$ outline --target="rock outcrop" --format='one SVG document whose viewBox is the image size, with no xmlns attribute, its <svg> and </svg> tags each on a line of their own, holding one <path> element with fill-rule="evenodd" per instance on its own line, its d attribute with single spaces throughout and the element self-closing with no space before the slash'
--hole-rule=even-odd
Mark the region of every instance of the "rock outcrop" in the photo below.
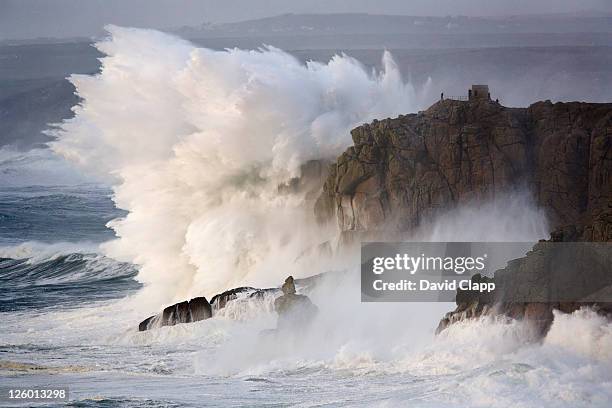
<svg viewBox="0 0 612 408">
<path fill-rule="evenodd" d="M 466 319 L 502 315 L 515 319 L 529 321 L 538 336 L 545 336 L 553 321 L 553 309 L 566 313 L 571 313 L 583 307 L 590 307 L 602 314 L 612 318 L 612 246 L 607 243 L 589 243 L 585 242 L 560 244 L 553 241 L 544 241 L 537 244 L 524 257 L 510 261 L 506 267 L 495 272 L 494 277 L 488 277 L 477 274 L 470 279 L 474 282 L 493 282 L 497 289 L 492 293 L 463 290 L 458 290 L 456 297 L 456 309 L 446 314 L 438 326 L 437 334 L 451 324 Z"/>
<path fill-rule="evenodd" d="M 303 329 L 309 325 L 318 311 L 317 307 L 313 304 L 307 296 L 296 294 L 296 290 L 293 277 L 289 276 L 285 281 L 281 288 L 283 294 L 275 300 L 274 305 L 279 317 L 278 318 L 277 330 L 298 329 Z"/>
<path fill-rule="evenodd" d="M 319 222 L 337 221 L 342 234 L 341 243 L 362 238 L 390 238 L 393 231 L 400 233 L 414 229 L 441 211 L 446 211 L 460 204 L 489 199 L 516 189 L 529 189 L 540 207 L 546 211 L 554 230 L 550 241 L 559 242 L 587 241 L 612 242 L 612 104 L 538 102 L 527 108 L 508 108 L 488 100 L 461 101 L 442 100 L 423 112 L 372 122 L 351 131 L 353 143 L 330 167 L 319 161 L 311 161 L 302 166 L 302 176 L 278 187 L 280 194 L 302 193 L 308 201 L 315 198 L 324 178 L 323 190 L 316 199 L 315 214 Z M 577 286 L 579 296 L 570 301 L 523 296 L 530 291 L 527 281 L 550 280 L 550 268 L 543 268 L 541 262 L 546 256 L 545 246 L 536 247 L 524 258 L 511 263 L 492 278 L 476 275 L 472 279 L 479 282 L 494 281 L 501 289 L 493 296 L 461 291 L 457 294 L 457 309 L 443 318 L 438 331 L 457 321 L 487 315 L 501 315 L 534 321 L 542 334 L 552 323 L 553 309 L 570 312 L 584 305 L 595 307 L 602 313 L 611 313 L 612 307 L 604 299 L 609 299 L 612 292 L 611 276 L 601 273 L 588 285 L 578 276 L 565 284 Z M 269 291 L 245 287 L 229 290 L 213 297 L 207 310 L 203 302 L 195 314 L 191 309 L 191 301 L 170 306 L 159 315 L 151 317 L 140 324 L 139 330 L 166 325 L 202 320 L 240 298 L 262 296 Z M 306 296 L 296 294 L 292 277 L 275 303 L 280 328 L 307 324 L 317 309 Z M 331 250 L 326 243 L 322 250 Z"/>
<path fill-rule="evenodd" d="M 612 242 L 612 104 L 538 102 L 527 108 L 508 108 L 490 100 L 470 101 L 442 100 L 423 112 L 374 122 L 358 127 L 351 132 L 354 144 L 344 152 L 332 166 L 321 195 L 315 204 L 315 214 L 320 222 L 336 220 L 343 235 L 341 243 L 362 238 L 391 238 L 393 232 L 409 231 L 443 211 L 462 203 L 495 198 L 498 194 L 525 188 L 531 191 L 538 205 L 545 210 L 554 230 L 550 241 L 583 241 Z M 587 279 L 577 273 L 564 277 L 566 285 L 575 286 L 572 299 L 539 298 L 531 293 L 542 281 L 551 282 L 551 269 L 543 267 L 547 255 L 545 245 L 537 246 L 524 258 L 511 263 L 492 278 L 477 275 L 472 278 L 476 282 L 493 281 L 498 285 L 497 296 L 464 291 L 457 292 L 457 308 L 442 319 L 438 331 L 457 321 L 487 315 L 502 315 L 534 322 L 541 335 L 545 333 L 553 319 L 553 308 L 569 313 L 587 304 L 608 315 L 612 310 L 605 294 L 612 294 L 612 277 L 609 272 L 589 270 Z"/>
<path fill-rule="evenodd" d="M 195 322 L 210 318 L 212 315 L 212 309 L 210 304 L 205 297 L 197 297 L 188 301 L 184 301 L 167 307 L 160 314 L 147 318 L 139 324 L 139 331 L 144 331 L 158 327 L 175 325 L 181 323 L 188 323 Z"/>
<path fill-rule="evenodd" d="M 281 194 L 304 194 L 304 198 L 307 200 L 316 200 L 319 193 L 324 182 L 327 177 L 330 163 L 323 160 L 310 160 L 300 166 L 300 173 L 299 177 L 295 177 L 278 186 L 278 192 Z"/>
<path fill-rule="evenodd" d="M 525 187 L 531 189 L 539 205 L 546 210 L 554 228 L 575 224 L 580 230 L 580 239 L 602 241 L 612 240 L 612 149 L 612 104 L 538 102 L 527 108 L 508 108 L 491 101 L 465 101 L 443 100 L 423 112 L 374 122 L 358 127 L 351 132 L 354 144 L 343 153 L 331 167 L 323 192 L 316 202 L 315 213 L 319 221 L 324 222 L 336 218 L 341 231 L 346 234 L 369 234 L 384 230 L 387 235 L 390 230 L 408 231 L 441 211 L 469 201 L 494 198 L 497 194 Z"/>
<path fill-rule="evenodd" d="M 251 287 L 238 287 L 240 288 L 231 289 L 216 295 L 211 298 L 210 304 L 211 304 L 213 311 L 217 311 L 225 307 L 228 302 L 235 300 L 239 298 L 239 296 L 249 296 L 258 291 L 258 289 Z"/>
<path fill-rule="evenodd" d="M 160 313 L 143 320 L 139 325 L 139 331 L 144 331 L 165 326 L 170 326 L 178 324 L 195 322 L 207 319 L 217 314 L 229 304 L 241 300 L 249 301 L 254 300 L 264 301 L 267 296 L 277 296 L 282 291 L 277 288 L 266 288 L 262 289 L 251 287 L 238 287 L 223 292 L 212 297 L 209 303 L 205 297 L 198 297 L 190 300 L 177 303 L 167 307 Z M 282 298 L 286 301 L 286 307 L 280 307 L 284 311 L 290 311 L 294 305 L 300 304 L 304 304 L 306 309 L 316 311 L 316 307 L 312 304 L 306 296 L 295 294 L 295 286 L 294 282 L 298 284 L 302 290 L 310 291 L 321 278 L 322 274 L 302 279 L 290 280 L 293 287 L 293 291 L 288 298 Z M 285 291 L 289 291 L 287 284 L 284 284 Z"/>
<path fill-rule="evenodd" d="M 251 287 L 240 287 L 225 291 L 212 297 L 209 303 L 205 297 L 199 297 L 186 301 L 181 302 L 167 307 L 159 314 L 150 317 L 146 319 L 139 324 L 139 331 L 144 331 L 165 326 L 170 326 L 178 324 L 195 322 L 207 319 L 211 317 L 227 306 L 228 303 L 241 299 L 257 298 L 262 300 L 266 293 L 279 291 L 275 288 L 265 289 L 259 289 Z"/>
</svg>

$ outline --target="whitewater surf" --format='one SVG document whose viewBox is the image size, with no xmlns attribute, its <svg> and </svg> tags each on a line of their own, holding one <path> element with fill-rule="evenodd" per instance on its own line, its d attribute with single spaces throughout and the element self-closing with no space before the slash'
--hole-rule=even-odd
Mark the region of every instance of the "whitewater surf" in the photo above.
<svg viewBox="0 0 612 408">
<path fill-rule="evenodd" d="M 438 320 L 455 305 L 444 303 L 361 303 L 357 259 L 350 250 L 329 257 L 320 245 L 337 248 L 341 239 L 336 225 L 316 223 L 313 211 L 315 201 L 308 190 L 284 188 L 300 177 L 307 162 L 333 160 L 352 144 L 350 130 L 365 122 L 424 110 L 426 90 L 404 81 L 390 51 L 382 55 L 381 71 L 371 71 L 348 55 L 337 55 L 327 63 L 311 61 L 305 64 L 278 48 L 210 50 L 168 34 L 150 30 L 109 26 L 108 37 L 95 45 L 104 55 L 99 73 L 70 77 L 81 102 L 74 109 L 74 117 L 53 126 L 51 151 L 89 175 L 90 185 L 77 180 L 70 186 L 14 186 L 0 192 L 3 205 L 0 290 L 0 372 L 3 387 L 70 385 L 73 406 L 270 406 L 355 406 L 608 407 L 612 396 L 612 324 L 588 308 L 556 317 L 547 335 L 540 340 L 526 322 L 492 317 L 460 322 L 435 335 Z M 445 211 L 404 238 L 419 241 L 494 241 L 535 242 L 551 233 L 549 221 L 528 192 L 512 191 L 488 201 L 467 203 Z M 206 320 L 138 332 L 137 323 L 167 305 L 197 296 L 209 297 L 235 287 L 277 288 L 288 275 L 304 278 L 326 272 L 317 286 L 303 289 L 320 311 L 310 327 L 294 336 L 260 336 L 263 331 L 276 328 L 275 296 L 239 297 Z M 28 154 L 18 166 L 33 167 Z"/>
</svg>

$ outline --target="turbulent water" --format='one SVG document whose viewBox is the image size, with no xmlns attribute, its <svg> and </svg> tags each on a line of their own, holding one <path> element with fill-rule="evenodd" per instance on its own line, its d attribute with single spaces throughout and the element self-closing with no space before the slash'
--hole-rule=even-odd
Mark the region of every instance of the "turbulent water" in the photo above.
<svg viewBox="0 0 612 408">
<path fill-rule="evenodd" d="M 433 334 L 440 317 L 454 305 L 439 303 L 361 304 L 358 275 L 351 270 L 352 258 L 328 260 L 309 250 L 326 241 L 334 242 L 336 229 L 319 227 L 312 221 L 312 200 L 302 193 L 280 195 L 278 185 L 299 174 L 300 165 L 309 159 L 332 158 L 350 144 L 349 128 L 364 121 L 422 109 L 418 91 L 402 80 L 390 54 L 384 54 L 384 72 L 369 72 L 353 59 L 340 55 L 327 64 L 302 64 L 278 49 L 210 51 L 152 31 L 111 28 L 111 38 L 97 45 L 106 55 L 100 75 L 73 77 L 81 102 L 74 117 L 56 129 L 53 150 L 105 183 L 86 183 L 67 163 L 45 151 L 2 152 L 0 166 L 4 182 L 0 197 L 0 321 L 0 374 L 3 386 L 70 386 L 72 406 L 360 406 L 607 407 L 612 399 L 612 326 L 588 310 L 557 318 L 543 343 L 533 343 L 530 328 L 517 322 L 484 320 L 454 325 L 437 337 Z M 237 285 L 277 286 L 287 274 L 303 277 L 342 267 L 349 272 L 330 274 L 308 294 L 321 311 L 309 331 L 276 339 L 261 333 L 277 324 L 271 298 L 233 301 L 213 319 L 138 333 L 137 323 L 171 302 L 195 295 L 211 295 Z M 533 241 L 548 235 L 546 219 L 525 194 L 514 193 L 489 203 L 473 203 L 432 220 L 409 238 L 421 240 L 462 240 Z"/>
</svg>

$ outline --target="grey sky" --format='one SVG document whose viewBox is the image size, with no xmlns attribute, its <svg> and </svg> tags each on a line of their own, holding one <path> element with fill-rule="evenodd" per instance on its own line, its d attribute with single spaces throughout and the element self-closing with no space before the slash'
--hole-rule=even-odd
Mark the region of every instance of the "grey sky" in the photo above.
<svg viewBox="0 0 612 408">
<path fill-rule="evenodd" d="M 143 27 L 166 28 L 187 25 L 199 25 L 203 22 L 221 22 L 236 21 L 288 13 L 324 13 L 363 12 L 380 14 L 429 15 L 464 15 L 479 16 L 576 12 L 581 11 L 612 11 L 612 1 L 606 0 L 325 0 L 135 0 L 0 0 L 0 39 L 17 39 L 39 37 L 62 37 L 89 36 L 99 34 L 103 25 L 109 23 Z"/>
</svg>

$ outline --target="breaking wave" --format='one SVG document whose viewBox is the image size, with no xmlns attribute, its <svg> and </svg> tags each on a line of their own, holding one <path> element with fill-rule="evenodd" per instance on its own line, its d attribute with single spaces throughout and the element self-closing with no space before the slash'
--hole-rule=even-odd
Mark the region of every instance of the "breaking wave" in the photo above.
<svg viewBox="0 0 612 408">
<path fill-rule="evenodd" d="M 36 310 L 61 307 L 66 308 L 80 307 L 104 300 L 122 298 L 141 287 L 134 279 L 137 272 L 133 265 L 115 261 L 96 252 L 97 244 L 78 244 L 62 243 L 48 244 L 33 242 L 27 242 L 17 245 L 0 247 L 0 286 L 2 290 L 0 294 L 0 312 L 14 312 L 22 310 Z"/>
<path fill-rule="evenodd" d="M 24 242 L 0 248 L 1 287 L 0 310 L 6 329 L 0 337 L 0 351 L 16 361 L 0 361 L 0 370 L 18 372 L 37 369 L 95 372 L 118 389 L 150 386 L 157 376 L 175 381 L 184 399 L 200 403 L 202 393 L 225 396 L 236 403 L 256 405 L 252 395 L 289 404 L 404 406 L 408 400 L 416 406 L 504 406 L 607 407 L 612 397 L 612 325 L 587 308 L 568 315 L 558 314 L 545 340 L 537 342 L 529 326 L 515 320 L 486 318 L 454 324 L 438 336 L 433 335 L 438 320 L 453 304 L 362 304 L 355 274 L 329 274 L 308 294 L 321 311 L 310 330 L 282 339 L 267 339 L 261 332 L 276 325 L 272 296 L 234 300 L 208 320 L 137 333 L 136 323 L 171 302 L 197 295 L 210 296 L 235 285 L 276 286 L 290 273 L 298 277 L 322 272 L 329 264 L 305 250 L 333 238 L 336 231 L 317 226 L 312 219 L 312 200 L 305 192 L 280 193 L 278 186 L 299 175 L 302 165 L 313 159 L 332 159 L 350 144 L 350 129 L 363 122 L 418 110 L 424 106 L 422 93 L 403 81 L 390 53 L 384 53 L 382 72 L 368 72 L 358 61 L 341 54 L 326 63 L 302 63 L 279 49 L 212 51 L 156 31 L 109 27 L 110 37 L 96 45 L 105 55 L 99 75 L 71 77 L 83 102 L 75 108 L 76 116 L 57 127 L 52 150 L 112 183 L 115 203 L 129 213 L 119 215 L 102 205 L 96 206 L 96 221 L 109 218 L 118 239 L 98 246 L 107 236 L 89 227 L 68 237 L 97 236 L 94 244 Z M 531 241 L 547 236 L 547 220 L 525 194 L 511 194 L 490 203 L 475 203 L 449 211 L 414 233 L 414 240 Z M 64 193 L 44 194 L 29 189 L 12 191 L 2 214 L 23 224 L 15 204 L 40 210 L 28 222 L 35 225 L 60 201 L 71 214 L 80 214 L 83 197 Z M 10 170 L 21 158 L 10 154 L 0 165 Z M 136 273 L 147 289 L 133 296 L 141 286 L 133 281 Z M 36 356 L 36 366 L 18 360 Z M 243 384 L 266 384 L 267 388 L 249 388 Z M 309 383 L 308 394 L 294 393 Z M 41 170 L 36 159 L 32 175 Z M 57 225 L 47 228 L 57 236 Z"/>
<path fill-rule="evenodd" d="M 188 42 L 160 32 L 110 26 L 110 38 L 95 45 L 105 55 L 99 75 L 75 75 L 70 78 L 83 102 L 74 109 L 76 116 L 60 125 L 54 133 L 58 140 L 51 144 L 54 151 L 79 165 L 106 177 L 114 186 L 114 199 L 118 207 L 130 211 L 126 217 L 110 223 L 119 239 L 104 246 L 110 256 L 139 265 L 138 279 L 146 284 L 146 299 L 155 299 L 158 305 L 196 295 L 212 295 L 234 285 L 269 286 L 290 273 L 298 276 L 311 273 L 317 258 L 299 257 L 304 250 L 327 240 L 326 231 L 313 225 L 311 206 L 302 194 L 278 194 L 278 186 L 300 173 L 300 166 L 312 159 L 333 159 L 350 144 L 350 129 L 364 122 L 418 110 L 423 104 L 421 93 L 403 79 L 390 53 L 384 52 L 381 72 L 369 71 L 356 60 L 346 55 L 336 55 L 327 64 L 311 61 L 303 64 L 291 55 L 273 47 L 250 51 L 235 49 L 218 51 L 196 47 Z"/>
</svg>

